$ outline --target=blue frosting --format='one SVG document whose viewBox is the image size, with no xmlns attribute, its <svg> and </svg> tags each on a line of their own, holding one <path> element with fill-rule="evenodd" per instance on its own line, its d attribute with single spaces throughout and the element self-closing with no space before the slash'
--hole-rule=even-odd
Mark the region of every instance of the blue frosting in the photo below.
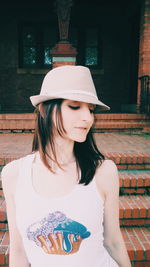
<svg viewBox="0 0 150 267">
<path fill-rule="evenodd" d="M 59 231 L 63 232 L 64 239 L 63 240 L 63 247 L 64 251 L 69 252 L 72 250 L 72 244 L 70 240 L 69 235 L 72 234 L 74 235 L 74 242 L 78 241 L 78 237 L 79 235 L 82 239 L 87 238 L 89 237 L 91 233 L 87 231 L 87 228 L 83 225 L 75 221 L 71 221 L 63 227 L 62 224 L 60 224 L 53 230 L 55 231 Z"/>
</svg>

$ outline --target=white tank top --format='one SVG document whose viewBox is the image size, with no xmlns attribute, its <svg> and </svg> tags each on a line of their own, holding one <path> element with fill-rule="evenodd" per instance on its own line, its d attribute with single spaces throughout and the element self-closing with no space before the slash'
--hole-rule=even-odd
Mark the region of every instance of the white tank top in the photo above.
<svg viewBox="0 0 150 267">
<path fill-rule="evenodd" d="M 49 198 L 41 197 L 34 189 L 32 182 L 32 164 L 34 160 L 35 154 L 32 154 L 20 159 L 20 168 L 19 175 L 17 182 L 15 197 L 16 213 L 16 218 L 17 226 L 21 235 L 28 260 L 32 267 L 104 267 L 114 267 L 119 266 L 110 256 L 103 245 L 103 220 L 104 204 L 97 189 L 94 177 L 90 184 L 86 186 L 78 183 L 71 192 L 65 196 L 54 198 Z"/>
</svg>

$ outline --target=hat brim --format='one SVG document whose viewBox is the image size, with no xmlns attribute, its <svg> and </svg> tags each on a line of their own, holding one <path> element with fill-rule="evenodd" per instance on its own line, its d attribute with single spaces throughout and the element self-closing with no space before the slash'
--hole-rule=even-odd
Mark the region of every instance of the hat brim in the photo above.
<svg viewBox="0 0 150 267">
<path fill-rule="evenodd" d="M 65 99 L 77 101 L 82 102 L 98 105 L 100 110 L 110 110 L 110 107 L 106 105 L 102 102 L 96 98 L 88 95 L 78 94 L 72 94 L 74 95 L 68 94 L 64 94 L 63 96 L 61 95 L 53 96 L 39 95 L 31 96 L 30 99 L 33 106 L 35 107 L 39 104 L 46 101 L 54 99 Z"/>
</svg>

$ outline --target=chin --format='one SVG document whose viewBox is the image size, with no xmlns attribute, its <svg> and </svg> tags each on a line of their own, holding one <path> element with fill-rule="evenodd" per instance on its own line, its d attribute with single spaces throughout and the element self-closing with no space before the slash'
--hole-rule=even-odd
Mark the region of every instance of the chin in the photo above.
<svg viewBox="0 0 150 267">
<path fill-rule="evenodd" d="M 88 134 L 83 134 L 85 135 L 74 135 L 70 136 L 72 135 L 68 136 L 68 139 L 73 140 L 71 141 L 81 143 L 86 141 L 87 135 Z"/>
<path fill-rule="evenodd" d="M 87 141 L 86 140 L 86 138 L 79 138 L 73 141 L 80 143 Z"/>
</svg>

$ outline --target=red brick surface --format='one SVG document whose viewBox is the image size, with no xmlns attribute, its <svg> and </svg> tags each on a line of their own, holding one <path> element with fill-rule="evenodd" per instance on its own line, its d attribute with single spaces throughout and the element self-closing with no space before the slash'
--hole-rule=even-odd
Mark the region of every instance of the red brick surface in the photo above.
<svg viewBox="0 0 150 267">
<path fill-rule="evenodd" d="M 2 221 L 6 220 L 6 204 L 4 198 L 0 198 L 0 221 Z"/>
<path fill-rule="evenodd" d="M 150 73 L 150 45 L 149 41 L 150 37 L 150 0 L 146 0 L 141 2 L 142 4 L 141 12 L 140 31 L 139 53 L 139 62 L 138 77 L 140 77 L 144 75 L 149 75 Z M 137 104 L 140 104 L 141 89 L 140 86 L 140 79 L 138 82 L 137 102 Z"/>
<path fill-rule="evenodd" d="M 133 134 L 113 133 L 95 133 L 95 138 L 100 151 L 106 155 L 106 157 L 113 159 L 116 163 L 122 165 L 120 166 L 127 169 L 129 164 L 132 169 L 139 168 L 143 164 L 143 168 L 150 167 L 150 135 L 141 133 L 137 134 Z M 7 160 L 20 157 L 27 154 L 31 152 L 31 147 L 33 136 L 34 135 L 29 133 L 27 134 L 19 134 L 0 134 L 0 164 L 3 165 L 4 163 L 4 159 Z M 123 157 L 122 159 L 122 155 L 124 155 Z"/>
<path fill-rule="evenodd" d="M 123 130 L 136 129 L 140 130 L 141 129 L 146 129 L 149 133 L 150 129 L 150 119 L 149 121 L 145 114 L 96 114 L 95 116 L 96 120 L 95 121 L 94 128 L 98 131 L 105 130 L 109 131 L 116 130 L 118 131 Z M 9 132 L 17 130 L 21 130 L 22 131 L 31 129 L 33 130 L 35 126 L 35 114 L 31 113 L 26 113 L 28 114 L 1 114 L 0 117 L 0 131 L 6 133 L 6 131 Z"/>
<path fill-rule="evenodd" d="M 120 181 L 120 185 L 123 187 L 143 187 L 150 186 L 150 170 L 130 170 L 124 171 L 120 170 L 119 173 Z"/>
<path fill-rule="evenodd" d="M 3 266 L 1 265 L 7 266 L 8 264 L 8 259 L 9 243 L 9 234 L 7 230 L 7 232 L 1 231 L 0 234 L 0 265 Z"/>
<path fill-rule="evenodd" d="M 98 113 L 95 116 L 97 121 L 98 120 L 123 120 L 121 121 L 130 120 L 140 120 L 138 121 L 145 120 L 149 120 L 149 117 L 145 114 L 137 114 L 119 113 L 106 113 L 102 114 Z M 35 114 L 33 113 L 11 113 L 13 114 L 9 113 L 11 114 L 0 114 L 0 120 L 14 120 L 12 119 L 21 120 L 30 120 L 35 118 Z"/>
<path fill-rule="evenodd" d="M 140 37 L 139 55 L 139 77 L 143 75 L 145 75 L 149 74 L 150 70 L 150 63 L 149 59 L 150 49 L 150 45 L 148 41 L 150 36 L 150 24 L 149 20 L 150 16 L 150 10 L 149 8 L 150 4 L 150 0 L 145 0 L 147 1 L 143 1 L 143 6 L 141 12 L 142 10 L 141 17 L 140 33 L 141 39 Z"/>
</svg>

